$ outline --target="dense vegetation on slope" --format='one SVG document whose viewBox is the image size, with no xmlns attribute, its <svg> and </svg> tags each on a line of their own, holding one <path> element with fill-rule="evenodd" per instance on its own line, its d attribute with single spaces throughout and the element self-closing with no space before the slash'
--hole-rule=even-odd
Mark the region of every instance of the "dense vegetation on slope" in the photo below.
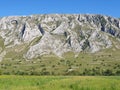
<svg viewBox="0 0 120 90">
<path fill-rule="evenodd" d="M 120 75 L 120 54 L 119 56 L 120 50 L 113 50 L 109 49 L 96 53 L 97 54 L 92 54 L 84 52 L 80 53 L 77 57 L 74 57 L 74 54 L 71 52 L 65 54 L 63 59 L 55 56 L 56 55 L 47 55 L 40 57 L 36 59 L 26 61 L 24 58 L 19 57 L 19 55 L 17 54 L 12 55 L 12 59 L 11 60 L 11 55 L 6 58 L 6 59 L 1 62 L 0 63 L 0 74 L 13 75 L 13 74 L 18 75 L 108 75 L 106 76 L 113 75 Z M 18 58 L 20 59 L 16 59 L 16 57 Z"/>
</svg>

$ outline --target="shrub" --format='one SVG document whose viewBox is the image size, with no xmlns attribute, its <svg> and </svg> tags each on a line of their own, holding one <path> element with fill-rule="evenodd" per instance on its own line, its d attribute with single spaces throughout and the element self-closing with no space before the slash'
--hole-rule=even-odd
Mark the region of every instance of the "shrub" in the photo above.
<svg viewBox="0 0 120 90">
<path fill-rule="evenodd" d="M 2 75 L 2 71 L 0 69 L 0 75 Z"/>
<path fill-rule="evenodd" d="M 42 75 L 50 75 L 50 72 L 46 71 L 42 71 L 41 74 Z"/>
<path fill-rule="evenodd" d="M 120 75 L 120 70 L 118 70 L 117 72 L 116 70 L 116 75 Z"/>
<path fill-rule="evenodd" d="M 113 75 L 112 70 L 108 69 L 102 71 L 102 75 L 108 76 Z"/>
<path fill-rule="evenodd" d="M 14 73 L 17 75 L 28 75 L 28 73 L 20 70 Z"/>
<path fill-rule="evenodd" d="M 56 65 L 52 65 L 52 68 L 56 67 L 54 66 Z"/>
<path fill-rule="evenodd" d="M 10 72 L 5 72 L 2 74 L 6 75 L 10 75 Z"/>
</svg>

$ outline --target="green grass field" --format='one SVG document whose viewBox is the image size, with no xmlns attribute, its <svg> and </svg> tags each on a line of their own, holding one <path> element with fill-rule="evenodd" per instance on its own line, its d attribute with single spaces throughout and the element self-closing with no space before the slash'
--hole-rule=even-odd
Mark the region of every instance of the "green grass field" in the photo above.
<svg viewBox="0 0 120 90">
<path fill-rule="evenodd" d="M 0 90 L 120 90 L 120 77 L 118 76 L 108 76 L 110 77 L 104 76 L 10 76 L 12 75 L 5 76 L 1 75 L 3 76 L 0 76 Z"/>
</svg>

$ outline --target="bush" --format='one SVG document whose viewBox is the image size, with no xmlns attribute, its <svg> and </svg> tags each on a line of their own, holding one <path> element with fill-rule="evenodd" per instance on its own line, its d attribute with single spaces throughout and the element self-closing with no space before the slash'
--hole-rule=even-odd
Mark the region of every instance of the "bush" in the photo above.
<svg viewBox="0 0 120 90">
<path fill-rule="evenodd" d="M 112 70 L 107 69 L 103 71 L 102 70 L 102 75 L 108 76 L 113 75 Z"/>
<path fill-rule="evenodd" d="M 0 75 L 2 75 L 2 71 L 0 69 Z"/>
<path fill-rule="evenodd" d="M 2 74 L 6 75 L 10 75 L 10 72 L 5 72 Z"/>
<path fill-rule="evenodd" d="M 120 70 L 118 70 L 117 72 L 116 70 L 116 75 L 120 75 Z"/>
<path fill-rule="evenodd" d="M 15 72 L 16 75 L 28 75 L 28 73 L 24 71 L 18 70 L 20 71 Z"/>
<path fill-rule="evenodd" d="M 41 74 L 42 75 L 50 75 L 50 72 L 46 71 L 42 71 Z"/>
</svg>

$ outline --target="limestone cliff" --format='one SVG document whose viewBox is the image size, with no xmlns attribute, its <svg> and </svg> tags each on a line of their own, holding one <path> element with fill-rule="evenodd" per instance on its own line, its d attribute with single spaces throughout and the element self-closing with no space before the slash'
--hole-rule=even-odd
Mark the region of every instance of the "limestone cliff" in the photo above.
<svg viewBox="0 0 120 90">
<path fill-rule="evenodd" d="M 77 55 L 79 53 L 83 51 L 90 53 L 94 53 L 107 48 L 112 48 L 110 47 L 114 46 L 120 50 L 120 46 L 116 43 L 120 42 L 120 20 L 116 18 L 111 17 L 102 15 L 84 14 L 70 14 L 72 15 L 66 14 L 49 14 L 47 15 L 41 15 L 21 16 L 12 16 L 0 18 L 0 30 L 1 42 L 0 40 L 1 46 L 0 45 L 1 49 L 0 48 L 1 56 L 1 60 L 8 53 L 10 48 L 15 49 L 17 45 L 19 47 L 24 44 L 25 46 L 27 43 L 27 49 L 23 49 L 23 51 L 28 50 L 23 53 L 23 57 L 27 59 L 37 58 L 38 57 L 42 55 L 49 54 L 54 54 L 60 57 L 62 57 L 64 53 L 69 52 L 73 52 Z M 111 38 L 111 37 L 117 40 L 117 42 L 114 42 Z M 38 39 L 37 40 L 37 41 L 34 40 Z"/>
</svg>

